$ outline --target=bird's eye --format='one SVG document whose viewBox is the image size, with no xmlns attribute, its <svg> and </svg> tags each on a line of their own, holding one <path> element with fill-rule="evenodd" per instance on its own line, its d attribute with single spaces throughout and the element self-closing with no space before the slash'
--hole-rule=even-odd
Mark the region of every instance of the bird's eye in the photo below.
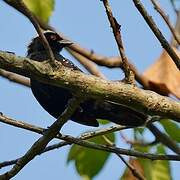
<svg viewBox="0 0 180 180">
<path fill-rule="evenodd" d="M 51 35 L 50 38 L 52 40 L 57 40 L 57 39 L 56 35 Z"/>
</svg>

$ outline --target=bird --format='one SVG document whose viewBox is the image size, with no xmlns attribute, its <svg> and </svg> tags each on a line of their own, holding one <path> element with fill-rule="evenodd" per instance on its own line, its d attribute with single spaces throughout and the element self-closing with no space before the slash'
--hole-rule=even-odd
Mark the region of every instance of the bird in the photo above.
<svg viewBox="0 0 180 180">
<path fill-rule="evenodd" d="M 100 119 L 107 120 L 114 123 L 121 125 L 131 126 L 135 127 L 140 126 L 144 124 L 147 118 L 145 114 L 130 108 L 124 105 L 104 100 L 98 100 L 90 98 L 83 101 L 71 116 L 70 120 L 80 124 L 97 127 L 99 124 L 98 120 Z M 67 108 L 69 100 L 73 97 L 72 91 L 63 87 L 59 87 L 41 82 L 34 78 L 30 78 L 31 85 L 31 89 L 33 94 L 41 106 L 52 116 L 57 119 L 66 108 Z M 72 42 L 62 39 L 59 34 L 53 31 L 48 30 L 43 32 L 45 37 L 46 38 L 53 53 L 55 60 L 60 62 L 64 66 L 73 70 L 74 71 L 78 71 L 85 73 L 75 65 L 69 60 L 64 57 L 60 54 L 63 48 L 70 46 Z M 49 59 L 49 56 L 39 36 L 33 38 L 27 48 L 27 57 L 32 60 L 42 62 Z"/>
</svg>

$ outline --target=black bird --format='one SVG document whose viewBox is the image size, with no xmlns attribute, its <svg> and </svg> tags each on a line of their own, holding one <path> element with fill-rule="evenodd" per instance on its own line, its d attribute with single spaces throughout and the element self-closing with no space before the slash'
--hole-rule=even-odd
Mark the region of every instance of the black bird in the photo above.
<svg viewBox="0 0 180 180">
<path fill-rule="evenodd" d="M 143 114 L 120 104 L 115 103 L 106 101 L 101 101 L 93 99 L 88 99 L 80 105 L 80 106 L 71 117 L 71 120 L 81 124 L 92 126 L 99 126 L 97 119 L 105 119 L 115 123 L 123 125 L 136 126 L 142 125 L 145 121 L 147 117 Z M 68 101 L 72 96 L 71 91 L 64 88 L 54 86 L 43 83 L 31 78 L 31 88 L 33 93 L 37 100 L 44 109 L 55 118 L 58 118 L 60 114 L 64 111 L 67 106 Z M 60 51 L 65 47 L 71 44 L 73 44 L 68 41 L 64 40 L 56 33 L 52 31 L 45 31 L 44 34 L 54 54 L 55 59 L 61 62 L 63 65 L 76 71 L 82 71 L 77 67 L 72 63 L 72 62 L 60 55 Z M 48 59 L 49 57 L 43 45 L 39 36 L 34 38 L 30 44 L 29 44 L 27 53 L 27 57 L 36 61 L 43 61 Z"/>
</svg>

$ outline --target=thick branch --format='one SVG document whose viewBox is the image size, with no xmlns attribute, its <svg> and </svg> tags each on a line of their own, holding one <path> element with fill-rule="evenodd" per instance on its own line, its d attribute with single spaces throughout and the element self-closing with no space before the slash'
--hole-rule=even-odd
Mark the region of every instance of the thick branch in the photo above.
<svg viewBox="0 0 180 180">
<path fill-rule="evenodd" d="M 122 83 L 118 81 L 110 81 L 99 78 L 91 75 L 87 75 L 78 71 L 74 71 L 70 69 L 60 65 L 59 69 L 54 69 L 46 62 L 38 62 L 31 60 L 27 58 L 17 57 L 15 55 L 7 53 L 0 51 L 0 68 L 22 75 L 35 78 L 36 79 L 43 82 L 57 86 L 68 88 L 76 92 L 78 92 L 83 96 L 91 98 L 102 99 L 111 101 L 123 104 L 129 107 L 142 112 L 146 114 L 153 115 L 159 115 L 168 118 L 173 119 L 180 122 L 180 103 L 163 96 L 159 95 L 156 93 L 138 88 L 131 85 Z"/>
</svg>

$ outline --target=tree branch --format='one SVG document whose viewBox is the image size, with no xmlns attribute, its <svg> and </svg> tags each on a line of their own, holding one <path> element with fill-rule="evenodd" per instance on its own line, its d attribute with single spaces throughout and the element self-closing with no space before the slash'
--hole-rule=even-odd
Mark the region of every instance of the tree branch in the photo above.
<svg viewBox="0 0 180 180">
<path fill-rule="evenodd" d="M 0 115 L 0 122 L 16 127 L 40 134 L 44 135 L 43 134 L 46 129 L 40 128 L 42 127 L 35 126 L 31 124 L 27 123 L 23 121 L 15 120 L 3 115 Z M 112 126 L 105 128 L 99 128 L 94 131 L 84 132 L 86 133 L 81 134 L 78 138 L 82 139 L 83 140 L 89 139 L 98 136 L 103 135 L 117 131 L 123 130 L 126 129 L 132 128 L 134 127 L 127 126 L 115 125 L 117 126 Z M 58 135 L 54 138 L 61 140 L 60 136 Z"/>
<path fill-rule="evenodd" d="M 170 0 L 171 4 L 172 7 L 177 16 L 178 16 L 178 11 L 176 7 L 175 2 L 174 0 Z"/>
<path fill-rule="evenodd" d="M 178 11 L 177 12 L 177 16 L 175 25 L 175 29 L 174 27 L 176 33 L 178 34 L 178 37 L 180 37 L 180 10 Z M 175 47 L 178 47 L 178 43 L 177 42 L 174 38 L 173 36 L 171 39 L 171 45 Z"/>
<path fill-rule="evenodd" d="M 81 146 L 86 146 L 84 147 L 95 149 L 109 152 L 116 153 L 124 155 L 133 156 L 142 158 L 146 158 L 152 160 L 169 160 L 180 161 L 180 156 L 178 155 L 158 155 L 147 153 L 142 153 L 137 151 L 122 149 L 124 148 L 112 147 L 107 145 L 97 144 L 92 142 L 84 141 L 78 138 L 75 138 L 71 136 L 68 135 L 64 135 L 60 138 L 62 139 L 69 142 L 77 144 Z"/>
<path fill-rule="evenodd" d="M 180 60 L 178 56 L 170 45 L 161 32 L 158 28 L 151 16 L 149 16 L 148 12 L 146 10 L 140 1 L 141 0 L 133 0 L 134 3 L 136 7 L 143 17 L 155 35 L 161 44 L 164 49 L 165 49 L 176 65 L 179 70 L 180 68 Z"/>
<path fill-rule="evenodd" d="M 117 153 L 116 154 L 122 161 L 127 167 L 131 172 L 133 175 L 135 177 L 139 180 L 145 180 L 145 178 L 141 175 L 140 171 L 139 173 L 138 171 L 134 166 L 127 162 L 126 161 L 123 157 L 123 156 Z M 116 145 L 104 135 L 105 136 L 102 136 L 107 143 L 108 144 L 113 147 Z"/>
<path fill-rule="evenodd" d="M 118 23 L 114 16 L 113 15 L 110 5 L 108 1 L 109 0 L 103 0 L 104 8 L 105 6 L 107 16 L 110 24 L 112 28 L 115 39 L 118 46 L 119 51 L 122 61 L 122 65 L 121 67 L 124 72 L 125 76 L 125 79 L 127 83 L 135 84 L 134 79 L 134 74 L 129 65 L 128 60 L 126 56 L 125 51 L 122 40 L 121 36 L 120 27 L 121 27 Z"/>
<path fill-rule="evenodd" d="M 0 51 L 0 68 L 29 77 L 32 77 L 40 81 L 57 86 L 71 89 L 73 91 L 78 92 L 83 96 L 91 98 L 108 100 L 122 104 L 127 106 L 138 111 L 151 115 L 158 115 L 167 118 L 173 119 L 180 122 L 180 103 L 163 96 L 157 94 L 151 91 L 146 91 L 128 84 L 122 83 L 118 81 L 110 81 L 106 80 L 79 72 L 78 71 L 74 71 L 66 67 L 61 66 L 55 70 L 45 61 L 41 62 L 34 61 L 27 58 L 17 57 L 13 54 L 7 53 Z"/>
<path fill-rule="evenodd" d="M 180 149 L 178 145 L 175 143 L 177 142 L 175 142 L 165 134 L 160 131 L 156 126 L 152 124 L 148 124 L 147 126 L 148 128 L 153 134 L 156 138 L 156 140 L 160 142 L 166 146 L 174 152 L 180 155 Z"/>
<path fill-rule="evenodd" d="M 154 9 L 156 9 L 158 13 L 159 13 L 166 23 L 174 37 L 174 38 L 177 42 L 179 46 L 180 44 L 180 39 L 178 35 L 178 33 L 176 33 L 174 28 L 173 27 L 173 26 L 169 20 L 169 18 L 164 12 L 161 8 L 157 1 L 158 0 L 151 0 L 152 4 L 154 5 Z"/>
<path fill-rule="evenodd" d="M 11 170 L 1 175 L 0 174 L 0 179 L 2 180 L 6 180 L 11 178 L 15 176 L 19 171 L 42 151 L 43 151 L 49 142 L 54 138 L 61 128 L 67 121 L 71 116 L 72 114 L 76 109 L 79 105 L 81 101 L 82 100 L 74 98 L 70 100 L 68 106 L 65 110 L 55 122 L 45 131 L 43 136 L 36 141 L 32 146 L 26 153 L 26 154 L 19 159 L 16 163 Z"/>
<path fill-rule="evenodd" d="M 140 153 L 136 151 L 123 149 L 115 147 L 112 149 L 108 147 L 110 146 L 106 146 L 107 150 L 104 150 L 104 145 L 100 145 L 93 143 L 96 145 L 95 146 L 91 143 L 87 141 L 82 141 L 88 139 L 89 139 L 93 137 L 102 135 L 119 130 L 130 128 L 131 127 L 119 126 L 113 126 L 108 128 L 102 129 L 98 129 L 95 131 L 84 133 L 80 136 L 77 138 L 67 135 L 63 135 L 57 134 L 55 138 L 61 139 L 65 140 L 65 141 L 49 146 L 44 149 L 38 153 L 38 155 L 61 147 L 66 145 L 70 145 L 74 143 L 83 146 L 88 147 L 93 149 L 97 149 L 110 152 L 113 152 L 117 154 L 122 154 L 131 156 L 135 156 L 139 157 L 146 158 L 153 160 L 160 160 L 158 159 L 165 160 L 171 160 L 180 161 L 179 156 L 171 155 L 157 155 L 146 153 Z M 4 123 L 8 124 L 24 129 L 29 130 L 36 133 L 42 134 L 44 133 L 44 129 L 24 122 L 22 121 L 13 120 L 9 118 L 2 115 L 0 115 L 0 121 Z M 7 166 L 12 165 L 18 162 L 21 158 L 20 158 L 13 160 L 9 161 L 5 161 L 1 163 L 0 164 L 0 168 Z M 113 149 L 115 148 L 116 150 Z"/>
<path fill-rule="evenodd" d="M 88 71 L 94 75 L 104 78 L 105 78 L 103 74 L 100 72 L 98 70 L 92 63 L 88 62 L 88 60 L 95 62 L 97 65 L 109 67 L 109 68 L 120 67 L 122 66 L 122 60 L 119 56 L 117 57 L 108 57 L 100 55 L 81 47 L 79 44 L 75 43 L 68 48 L 66 48 L 68 52 L 74 56 L 76 59 L 76 54 L 75 56 L 74 52 L 82 56 L 80 59 L 77 59 Z M 143 85 L 145 89 L 148 89 L 148 82 L 146 78 L 142 75 L 141 76 L 133 65 L 129 63 L 130 68 L 131 68 L 135 75 L 136 80 L 141 84 Z M 55 31 L 55 29 L 42 21 L 42 20 L 37 17 L 35 17 L 38 23 L 42 28 L 46 30 L 50 30 Z M 28 18 L 27 14 L 23 11 L 24 10 L 15 3 L 9 2 L 8 3 L 18 11 Z M 67 39 L 61 32 L 60 35 L 63 39 Z M 86 60 L 87 58 L 87 62 Z"/>
<path fill-rule="evenodd" d="M 47 52 L 49 56 L 50 64 L 53 66 L 55 66 L 54 61 L 54 55 L 45 36 L 44 35 L 42 30 L 37 19 L 32 13 L 26 6 L 22 0 L 17 0 L 19 1 L 13 0 L 4 0 L 4 2 L 5 2 L 9 5 L 13 7 L 24 14 L 30 21 L 31 22 L 38 33 L 41 39 L 43 45 Z"/>
<path fill-rule="evenodd" d="M 68 52 L 82 64 L 91 74 L 96 76 L 98 77 L 102 77 L 100 78 L 106 79 L 103 73 L 100 72 L 96 64 L 80 54 L 72 50 L 68 49 L 67 50 Z"/>
<path fill-rule="evenodd" d="M 9 80 L 9 81 L 17 83 L 22 85 L 26 87 L 30 87 L 30 80 L 29 79 L 24 77 L 25 76 L 21 76 L 17 74 L 3 70 L 4 69 L 0 69 L 0 76 L 1 76 Z"/>
</svg>

